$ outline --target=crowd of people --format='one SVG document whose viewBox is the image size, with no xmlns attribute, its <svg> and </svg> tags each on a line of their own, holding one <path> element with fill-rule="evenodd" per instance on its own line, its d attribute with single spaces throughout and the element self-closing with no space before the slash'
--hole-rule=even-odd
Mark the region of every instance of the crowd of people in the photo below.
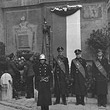
<svg viewBox="0 0 110 110">
<path fill-rule="evenodd" d="M 109 73 L 110 71 L 108 61 L 104 56 L 103 52 L 100 48 L 97 52 L 97 57 L 93 62 L 91 69 L 92 75 L 92 81 L 93 83 L 90 84 L 89 79 L 88 69 L 86 60 L 81 57 L 82 50 L 78 49 L 77 48 L 74 52 L 76 56 L 71 62 L 70 68 L 69 65 L 68 58 L 63 55 L 64 48 L 63 47 L 59 47 L 57 48 L 58 54 L 58 56 L 54 57 L 53 60 L 53 65 L 48 64 L 46 61 L 46 56 L 43 54 L 39 55 L 37 59 L 32 56 L 33 57 L 24 57 L 22 56 L 15 59 L 14 54 L 11 54 L 7 57 L 6 62 L 7 62 L 4 69 L 12 76 L 13 82 L 13 98 L 19 99 L 19 95 L 20 95 L 24 94 L 26 98 L 34 98 L 34 87 L 38 92 L 38 97 L 37 106 L 41 106 L 41 110 L 49 110 L 49 105 L 53 104 L 52 103 L 52 96 L 53 92 L 56 99 L 54 103 L 55 104 L 60 104 L 60 96 L 62 99 L 62 103 L 67 106 L 66 97 L 67 97 L 69 92 L 70 92 L 75 95 L 76 99 L 76 105 L 85 105 L 84 99 L 87 94 L 88 90 L 88 87 L 90 90 L 91 85 L 94 83 L 93 92 L 97 97 L 98 106 L 101 106 L 106 107 L 107 101 L 107 93 L 108 89 L 107 86 L 109 79 Z M 34 76 L 35 77 L 34 84 L 33 82 Z M 67 88 L 70 87 L 69 89 Z"/>
<path fill-rule="evenodd" d="M 4 73 L 9 73 L 11 75 L 12 79 L 12 84 L 13 92 L 12 97 L 18 99 L 21 97 L 19 96 L 25 96 L 27 98 L 33 98 L 34 96 L 34 89 L 33 78 L 35 75 L 33 69 L 33 64 L 37 63 L 37 61 L 36 56 L 34 56 L 30 54 L 28 54 L 24 56 L 23 55 L 16 57 L 18 56 L 15 56 L 12 52 L 10 55 L 6 56 L 2 56 L 0 60 L 0 76 L 1 78 Z"/>
</svg>

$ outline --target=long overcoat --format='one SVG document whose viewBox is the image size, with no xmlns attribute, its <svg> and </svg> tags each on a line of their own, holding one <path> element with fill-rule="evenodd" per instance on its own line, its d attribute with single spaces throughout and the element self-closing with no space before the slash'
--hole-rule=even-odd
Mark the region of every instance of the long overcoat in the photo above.
<svg viewBox="0 0 110 110">
<path fill-rule="evenodd" d="M 73 94 L 78 95 L 86 95 L 87 92 L 86 87 L 86 78 L 88 77 L 87 72 L 86 63 L 85 59 L 81 58 L 75 58 L 75 60 L 78 60 L 81 64 L 83 67 L 85 71 L 85 78 L 80 71 L 78 69 L 74 63 L 72 59 L 71 66 L 71 74 L 70 72 L 72 79 L 73 77 L 73 85 L 72 90 L 73 88 Z"/>
<path fill-rule="evenodd" d="M 54 70 L 55 68 L 54 73 L 54 80 L 55 84 L 54 85 L 54 89 L 55 95 L 57 95 L 59 91 L 61 94 L 67 94 L 67 82 L 66 84 L 67 81 L 66 80 L 69 74 L 69 69 L 68 58 L 63 56 L 57 56 L 54 60 Z M 62 61 L 64 63 L 65 69 L 65 73 L 64 73 L 57 62 L 58 62 L 58 60 L 59 58 L 61 62 Z"/>
<path fill-rule="evenodd" d="M 33 80 L 34 74 L 33 67 L 33 63 L 29 60 L 27 60 L 25 66 L 24 71 L 26 83 L 26 85 L 27 97 L 33 97 L 34 95 L 34 89 Z"/>
<path fill-rule="evenodd" d="M 50 88 L 51 88 L 52 79 L 51 66 L 45 63 L 43 64 L 40 63 L 35 65 L 34 64 L 33 68 L 35 75 L 35 87 L 38 91 L 38 100 L 37 105 L 40 106 L 46 106 L 51 105 L 52 101 L 51 103 L 51 92 Z M 48 82 L 42 81 L 40 80 L 43 78 L 44 78 L 47 77 L 49 78 L 49 81 Z"/>
<path fill-rule="evenodd" d="M 95 64 L 95 61 L 93 64 L 93 70 L 92 68 L 93 72 L 93 76 L 95 80 L 95 85 L 96 83 L 95 87 L 95 91 L 97 95 L 103 94 L 107 94 L 108 93 L 107 82 L 108 84 L 108 79 L 103 75 L 102 74 L 98 69 Z M 107 77 L 110 75 L 108 73 L 110 69 L 109 68 L 108 60 L 106 58 L 102 58 L 102 60 L 96 59 L 96 62 L 98 60 L 101 64 L 107 73 Z"/>
</svg>

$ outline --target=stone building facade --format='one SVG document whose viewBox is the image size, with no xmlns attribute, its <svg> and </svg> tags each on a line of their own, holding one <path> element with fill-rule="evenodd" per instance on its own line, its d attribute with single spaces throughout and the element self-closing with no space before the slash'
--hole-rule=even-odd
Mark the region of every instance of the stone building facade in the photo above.
<svg viewBox="0 0 110 110">
<path fill-rule="evenodd" d="M 67 55 L 66 51 L 65 38 L 64 40 L 65 32 L 63 31 L 64 23 L 63 25 L 64 18 L 56 15 L 56 16 L 50 11 L 51 9 L 52 8 L 60 6 L 60 7 L 69 5 L 72 6 L 77 5 L 81 5 L 82 7 L 80 11 L 80 18 L 81 38 L 81 48 L 83 51 L 83 57 L 89 60 L 93 59 L 93 56 L 89 50 L 87 44 L 85 43 L 86 41 L 93 29 L 98 29 L 103 27 L 107 25 L 110 20 L 110 13 L 109 9 L 110 5 L 108 0 L 0 0 L 0 41 L 5 43 L 6 49 L 5 48 L 6 54 L 14 53 L 18 50 L 26 49 L 32 50 L 30 51 L 41 53 L 42 51 L 43 39 L 43 35 L 44 37 L 42 30 L 44 19 L 45 18 L 48 25 L 51 27 L 50 32 L 51 41 L 50 44 L 51 47 L 49 53 L 50 51 L 50 56 L 54 55 L 58 55 L 56 49 L 59 44 L 63 46 L 65 49 L 64 54 Z"/>
</svg>

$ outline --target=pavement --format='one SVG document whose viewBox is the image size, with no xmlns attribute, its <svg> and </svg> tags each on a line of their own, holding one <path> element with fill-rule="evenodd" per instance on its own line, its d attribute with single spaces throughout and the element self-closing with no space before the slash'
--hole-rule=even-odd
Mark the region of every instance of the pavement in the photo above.
<svg viewBox="0 0 110 110">
<path fill-rule="evenodd" d="M 50 110 L 103 110 L 101 109 L 106 110 L 110 110 L 110 103 L 109 105 L 108 103 L 106 108 L 98 108 L 97 103 L 97 99 L 95 98 L 85 98 L 85 106 L 79 105 L 76 106 L 75 103 L 75 97 L 68 97 L 67 100 L 67 105 L 60 104 L 54 105 L 53 104 L 50 106 Z M 0 101 L 0 104 L 11 107 L 22 110 L 40 110 L 40 108 L 41 107 L 37 106 L 37 104 L 34 98 L 28 99 L 27 99 L 23 97 L 23 98 L 17 100 L 15 99 L 8 100 L 2 101 Z M 56 98 L 52 98 L 52 102 L 54 103 L 55 99 Z"/>
</svg>

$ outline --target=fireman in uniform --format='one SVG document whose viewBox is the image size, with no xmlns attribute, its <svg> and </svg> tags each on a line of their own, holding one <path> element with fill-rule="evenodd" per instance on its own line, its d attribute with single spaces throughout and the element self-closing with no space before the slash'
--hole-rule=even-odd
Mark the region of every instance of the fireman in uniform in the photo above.
<svg viewBox="0 0 110 110">
<path fill-rule="evenodd" d="M 70 73 L 74 81 L 73 88 L 73 94 L 77 95 L 76 96 L 76 105 L 82 104 L 80 105 L 85 105 L 84 101 L 84 97 L 86 94 L 86 79 L 88 75 L 87 74 L 86 62 L 85 59 L 84 60 L 81 56 L 81 52 L 83 52 L 79 49 L 77 49 L 73 52 L 76 54 L 76 58 L 72 60 L 71 65 L 71 73 Z"/>
<path fill-rule="evenodd" d="M 39 64 L 35 64 L 33 67 L 33 69 L 35 73 L 35 89 L 39 90 L 38 91 L 38 100 L 37 105 L 40 106 L 41 106 L 41 110 L 49 110 L 49 105 L 50 105 L 52 104 L 51 99 L 51 92 L 52 78 L 52 74 L 51 67 L 50 65 L 46 63 L 46 59 L 44 54 L 42 54 L 40 55 Z"/>
<path fill-rule="evenodd" d="M 103 52 L 101 49 L 98 49 L 97 55 L 97 59 L 96 59 L 93 64 L 93 68 L 92 71 L 93 69 L 93 74 L 96 86 L 94 87 L 96 87 L 95 91 L 97 96 L 98 104 L 99 108 L 101 106 L 106 107 L 107 101 L 108 86 L 107 88 L 108 82 L 110 69 L 109 68 L 108 60 L 104 57 Z"/>
<path fill-rule="evenodd" d="M 69 73 L 69 69 L 68 58 L 67 58 L 63 56 L 63 52 L 64 48 L 63 47 L 59 47 L 57 48 L 58 54 L 59 55 L 55 58 L 54 59 L 54 65 L 53 63 L 54 71 L 54 78 L 55 86 L 54 87 L 56 100 L 54 104 L 59 104 L 60 102 L 60 95 L 62 97 L 62 101 L 64 105 L 68 104 L 66 102 L 67 86 L 67 82 L 66 84 Z"/>
</svg>

